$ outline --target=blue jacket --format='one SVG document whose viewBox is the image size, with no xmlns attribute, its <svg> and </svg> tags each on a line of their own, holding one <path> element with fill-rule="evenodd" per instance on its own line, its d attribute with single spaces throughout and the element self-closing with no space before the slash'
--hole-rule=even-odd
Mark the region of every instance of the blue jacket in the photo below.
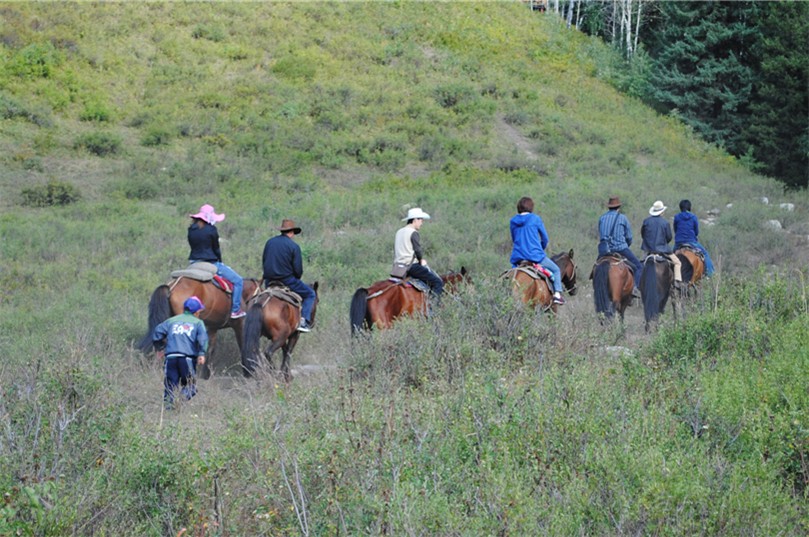
<svg viewBox="0 0 809 537">
<path fill-rule="evenodd" d="M 532 213 L 522 213 L 514 216 L 510 221 L 510 229 L 513 246 L 510 261 L 513 267 L 517 266 L 520 261 L 530 261 L 534 263 L 539 263 L 546 257 L 545 250 L 549 240 L 542 218 Z"/>
<path fill-rule="evenodd" d="M 165 348 L 165 356 L 178 355 L 189 357 L 205 355 L 207 351 L 208 341 L 207 331 L 203 321 L 188 312 L 167 319 L 155 328 L 152 338 L 156 348 Z"/>
<path fill-rule="evenodd" d="M 641 230 L 642 242 L 641 249 L 648 253 L 671 253 L 672 251 L 668 244 L 672 239 L 671 225 L 663 217 L 659 216 L 649 216 L 643 222 Z"/>
<path fill-rule="evenodd" d="M 213 225 L 206 223 L 200 228 L 195 221 L 188 229 L 188 240 L 191 250 L 189 257 L 189 261 L 205 261 L 213 263 L 222 261 L 217 228 Z"/>
<path fill-rule="evenodd" d="M 619 252 L 627 249 L 632 245 L 633 237 L 628 219 L 616 209 L 608 211 L 600 217 L 598 227 L 599 235 L 599 239 L 606 239 L 609 252 Z"/>
<path fill-rule="evenodd" d="M 688 244 L 694 244 L 698 243 L 699 227 L 698 219 L 696 215 L 687 211 L 676 214 L 673 220 L 674 234 L 674 239 L 675 245 Z"/>
<path fill-rule="evenodd" d="M 286 235 L 281 234 L 268 240 L 265 244 L 263 255 L 263 277 L 265 281 L 276 280 L 282 281 L 291 276 L 300 279 L 302 276 L 303 271 L 301 250 L 298 244 Z"/>
</svg>

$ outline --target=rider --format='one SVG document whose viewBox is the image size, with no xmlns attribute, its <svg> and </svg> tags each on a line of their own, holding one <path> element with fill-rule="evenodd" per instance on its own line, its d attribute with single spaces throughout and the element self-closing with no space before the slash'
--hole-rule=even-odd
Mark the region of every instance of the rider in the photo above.
<svg viewBox="0 0 809 537">
<path fill-rule="evenodd" d="M 649 254 L 659 254 L 667 256 L 672 262 L 674 266 L 674 284 L 676 289 L 682 287 L 681 264 L 680 260 L 672 251 L 668 244 L 672 239 L 671 225 L 660 215 L 668 208 L 659 200 L 653 204 L 649 211 L 650 216 L 646 218 L 643 222 L 641 230 L 642 240 L 642 250 Z"/>
<path fill-rule="evenodd" d="M 634 276 L 633 296 L 641 297 L 638 286 L 642 266 L 630 248 L 633 238 L 628 218 L 619 212 L 622 204 L 618 197 L 610 197 L 607 206 L 608 211 L 601 216 L 598 224 L 599 240 L 599 257 L 614 253 L 619 254 L 628 260 Z"/>
<path fill-rule="evenodd" d="M 559 268 L 545 253 L 549 239 L 541 217 L 533 213 L 534 203 L 530 197 L 522 197 L 517 204 L 517 214 L 510 221 L 510 230 L 513 243 L 513 247 L 510 259 L 512 267 L 517 267 L 522 261 L 526 261 L 543 266 L 552 273 L 553 292 L 553 300 L 555 304 L 564 305 L 565 301 L 561 294 L 562 290 L 561 272 Z"/>
<path fill-rule="evenodd" d="M 294 220 L 284 219 L 278 229 L 280 234 L 268 240 L 265 244 L 263 252 L 263 277 L 265 285 L 272 281 L 280 281 L 291 290 L 302 297 L 302 307 L 300 323 L 297 329 L 300 332 L 310 332 L 312 327 L 312 317 L 316 296 L 316 292 L 309 286 L 300 280 L 303 273 L 302 255 L 300 246 L 293 240 L 294 236 L 301 233 L 302 229 L 294 224 Z"/>
<path fill-rule="evenodd" d="M 715 270 L 711 259 L 706 249 L 698 242 L 699 224 L 697 216 L 691 212 L 691 202 L 686 199 L 680 201 L 679 206 L 681 212 L 676 215 L 673 219 L 674 236 L 675 250 L 685 246 L 691 246 L 701 251 L 704 257 L 705 269 L 705 277 L 711 276 Z"/>
<path fill-rule="evenodd" d="M 443 281 L 428 265 L 426 260 L 423 256 L 423 249 L 420 243 L 419 229 L 422 227 L 424 220 L 430 219 L 430 215 L 425 212 L 420 208 L 412 208 L 408 210 L 407 216 L 401 220 L 407 224 L 396 232 L 394 243 L 394 264 L 398 263 L 408 265 L 407 275 L 425 282 L 429 285 L 432 294 L 437 304 L 440 302 L 440 298 L 443 291 Z"/>
<path fill-rule="evenodd" d="M 230 267 L 222 262 L 218 231 L 215 224 L 225 219 L 225 214 L 216 214 L 212 205 L 204 204 L 196 214 L 191 214 L 192 222 L 188 229 L 188 240 L 191 250 L 189 257 L 191 263 L 203 261 L 214 264 L 217 268 L 217 274 L 233 283 L 231 319 L 237 319 L 243 317 L 247 314 L 241 308 L 241 302 L 243 286 L 243 278 Z"/>
<path fill-rule="evenodd" d="M 172 317 L 156 326 L 152 337 L 157 353 L 157 358 L 164 361 L 164 404 L 166 409 L 171 409 L 174 401 L 174 391 L 181 383 L 187 386 L 182 389 L 185 399 L 190 399 L 197 393 L 193 380 L 195 373 L 194 360 L 199 364 L 204 364 L 208 343 L 208 335 L 203 321 L 199 319 L 199 313 L 206 308 L 198 297 L 192 296 L 185 300 L 183 313 Z"/>
</svg>

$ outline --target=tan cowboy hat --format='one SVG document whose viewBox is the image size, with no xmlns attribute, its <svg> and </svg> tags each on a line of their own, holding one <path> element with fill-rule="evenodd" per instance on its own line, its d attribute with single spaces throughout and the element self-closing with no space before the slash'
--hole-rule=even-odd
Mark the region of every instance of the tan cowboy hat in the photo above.
<svg viewBox="0 0 809 537">
<path fill-rule="evenodd" d="M 281 225 L 278 229 L 281 233 L 286 233 L 290 231 L 294 232 L 296 235 L 301 233 L 302 229 L 296 226 L 294 221 L 290 219 L 283 219 Z"/>
<path fill-rule="evenodd" d="M 668 207 L 664 206 L 662 201 L 659 200 L 654 202 L 653 206 L 649 209 L 649 214 L 653 216 L 657 216 L 663 213 Z"/>
<path fill-rule="evenodd" d="M 413 219 L 430 219 L 430 215 L 425 212 L 419 207 L 409 209 L 406 217 L 401 220 L 406 221 Z"/>
<path fill-rule="evenodd" d="M 200 219 L 212 225 L 222 221 L 226 218 L 224 213 L 220 214 L 215 213 L 213 205 L 206 204 L 201 206 L 199 211 L 195 214 L 190 214 L 189 217 Z"/>
<path fill-rule="evenodd" d="M 616 197 L 610 197 L 608 201 L 607 208 L 610 209 L 618 208 L 622 206 L 622 204 L 619 198 L 620 197 L 614 196 Z"/>
</svg>

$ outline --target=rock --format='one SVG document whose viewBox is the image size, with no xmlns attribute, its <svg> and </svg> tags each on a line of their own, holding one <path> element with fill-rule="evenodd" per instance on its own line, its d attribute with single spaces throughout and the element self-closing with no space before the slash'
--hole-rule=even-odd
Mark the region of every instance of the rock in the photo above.
<svg viewBox="0 0 809 537">
<path fill-rule="evenodd" d="M 765 224 L 765 228 L 770 229 L 777 231 L 781 230 L 784 228 L 779 220 L 768 220 Z"/>
<path fill-rule="evenodd" d="M 768 205 L 769 203 L 769 201 L 767 197 L 761 197 L 760 199 L 763 204 Z"/>
<path fill-rule="evenodd" d="M 781 203 L 779 207 L 786 210 L 791 212 L 795 210 L 795 205 L 792 203 Z"/>
</svg>

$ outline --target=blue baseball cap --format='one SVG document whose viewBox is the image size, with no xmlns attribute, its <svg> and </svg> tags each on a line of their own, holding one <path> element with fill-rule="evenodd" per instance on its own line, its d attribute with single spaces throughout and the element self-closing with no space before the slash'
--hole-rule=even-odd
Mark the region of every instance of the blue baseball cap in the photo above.
<svg viewBox="0 0 809 537">
<path fill-rule="evenodd" d="M 199 298 L 195 296 L 192 296 L 185 300 L 183 306 L 185 311 L 189 311 L 191 313 L 195 313 L 198 311 L 204 310 L 205 306 Z"/>
</svg>

